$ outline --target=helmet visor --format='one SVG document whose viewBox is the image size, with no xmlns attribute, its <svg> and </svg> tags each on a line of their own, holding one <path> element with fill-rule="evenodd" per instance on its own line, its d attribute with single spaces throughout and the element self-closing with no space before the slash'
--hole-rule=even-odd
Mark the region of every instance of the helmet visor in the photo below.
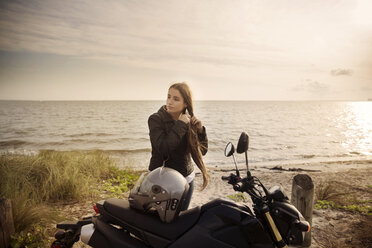
<svg viewBox="0 0 372 248">
<path fill-rule="evenodd" d="M 147 176 L 148 172 L 143 172 L 145 173 L 142 173 L 134 186 L 131 191 L 131 194 L 138 194 L 139 191 L 142 183 L 146 176 Z"/>
</svg>

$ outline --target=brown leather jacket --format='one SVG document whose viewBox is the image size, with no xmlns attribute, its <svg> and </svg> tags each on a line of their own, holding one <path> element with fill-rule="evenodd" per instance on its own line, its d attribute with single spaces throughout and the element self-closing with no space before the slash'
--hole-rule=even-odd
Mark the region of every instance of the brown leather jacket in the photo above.
<svg viewBox="0 0 372 248">
<path fill-rule="evenodd" d="M 170 114 L 166 111 L 165 105 L 160 108 L 158 112 L 151 115 L 148 120 L 149 132 L 152 149 L 152 156 L 150 161 L 149 170 L 153 170 L 163 165 L 177 170 L 185 177 L 192 173 L 194 169 L 191 163 L 190 155 L 187 151 L 187 137 L 188 125 L 182 121 L 178 120 L 177 121 L 173 120 Z M 208 143 L 205 127 L 203 127 L 203 133 L 198 134 L 200 143 L 206 148 L 201 151 L 204 156 L 207 153 Z"/>
</svg>

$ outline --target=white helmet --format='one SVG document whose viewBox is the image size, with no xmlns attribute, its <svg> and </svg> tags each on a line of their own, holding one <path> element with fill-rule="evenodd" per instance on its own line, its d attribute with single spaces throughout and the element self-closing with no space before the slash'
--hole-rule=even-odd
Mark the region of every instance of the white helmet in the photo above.
<svg viewBox="0 0 372 248">
<path fill-rule="evenodd" d="M 147 211 L 153 208 L 157 211 L 160 217 L 161 221 L 169 223 L 173 221 L 178 216 L 189 189 L 189 185 L 184 177 L 177 171 L 171 168 L 165 167 L 160 167 L 150 172 L 143 173 L 140 177 L 131 191 L 129 197 L 130 206 L 139 210 Z"/>
</svg>

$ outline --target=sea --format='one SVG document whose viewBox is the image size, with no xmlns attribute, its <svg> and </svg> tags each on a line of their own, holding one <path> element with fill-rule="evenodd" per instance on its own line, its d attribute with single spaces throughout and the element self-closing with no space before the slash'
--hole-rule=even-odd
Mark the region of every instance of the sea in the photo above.
<svg viewBox="0 0 372 248">
<path fill-rule="evenodd" d="M 249 144 L 248 157 L 250 165 L 261 166 L 278 166 L 286 164 L 321 163 L 330 163 L 335 164 L 339 161 L 366 161 L 372 159 L 372 102 L 300 101 L 296 102 L 268 101 L 195 101 L 194 112 L 206 128 L 209 142 L 209 150 L 203 160 L 208 167 L 225 168 L 233 165 L 233 160 L 224 156 L 224 150 L 227 143 L 231 141 L 236 148 L 241 131 L 249 134 Z M 151 155 L 151 148 L 147 121 L 149 116 L 160 108 L 166 102 L 162 101 L 0 101 L 0 153 L 35 154 L 42 150 L 53 150 L 64 151 L 79 150 L 84 151 L 101 150 L 116 159 L 119 167 L 147 168 Z M 245 155 L 235 154 L 238 163 L 244 165 Z"/>
</svg>

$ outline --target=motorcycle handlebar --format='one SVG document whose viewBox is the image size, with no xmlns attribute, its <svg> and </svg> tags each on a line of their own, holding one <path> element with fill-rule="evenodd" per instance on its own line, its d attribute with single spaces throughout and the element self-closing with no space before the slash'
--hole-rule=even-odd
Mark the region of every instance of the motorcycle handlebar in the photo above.
<svg viewBox="0 0 372 248">
<path fill-rule="evenodd" d="M 224 180 L 229 181 L 230 180 L 230 176 L 222 176 L 221 179 Z"/>
<path fill-rule="evenodd" d="M 228 183 L 233 185 L 233 189 L 236 191 L 241 191 L 243 186 L 243 183 L 239 180 L 241 180 L 241 178 L 236 176 L 232 174 L 229 176 L 222 176 L 221 179 L 227 181 L 228 181 Z"/>
</svg>

